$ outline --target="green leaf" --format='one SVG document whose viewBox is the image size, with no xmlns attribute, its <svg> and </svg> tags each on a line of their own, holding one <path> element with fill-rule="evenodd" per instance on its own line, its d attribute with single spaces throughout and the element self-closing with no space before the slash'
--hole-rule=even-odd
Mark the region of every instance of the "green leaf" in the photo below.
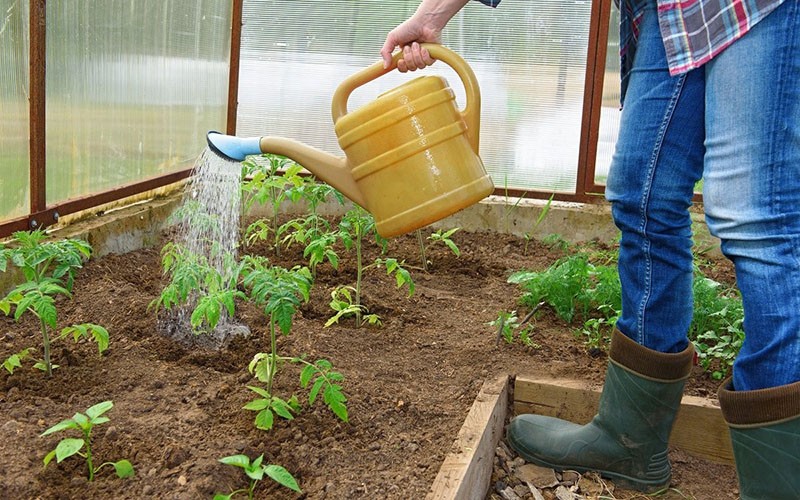
<svg viewBox="0 0 800 500">
<path fill-rule="evenodd" d="M 113 463 L 116 473 L 119 478 L 126 478 L 134 476 L 134 468 L 130 461 L 124 459 Z"/>
<path fill-rule="evenodd" d="M 113 408 L 113 401 L 109 400 L 94 405 L 86 410 L 86 413 L 89 418 L 93 420 L 99 416 Z"/>
<path fill-rule="evenodd" d="M 229 494 L 227 495 L 218 493 L 214 495 L 213 500 L 230 500 L 234 497 L 232 496 L 236 493 Z"/>
<path fill-rule="evenodd" d="M 57 314 L 53 299 L 49 296 L 42 297 L 34 306 L 39 316 L 46 324 L 52 328 L 56 328 L 57 324 Z"/>
<path fill-rule="evenodd" d="M 348 423 L 348 413 L 346 407 L 343 403 L 337 401 L 333 401 L 327 406 L 333 411 L 335 415 L 343 421 Z"/>
<path fill-rule="evenodd" d="M 242 409 L 248 410 L 255 411 L 260 411 L 266 408 L 270 407 L 270 399 L 256 399 L 247 403 Z"/>
<path fill-rule="evenodd" d="M 255 386 L 246 386 L 246 387 L 264 398 L 268 399 L 272 399 L 272 395 L 266 390 L 262 388 Z"/>
<path fill-rule="evenodd" d="M 29 352 L 31 348 L 27 348 L 17 353 L 10 356 L 4 361 L 2 366 L 10 373 L 13 374 L 14 369 L 22 367 L 21 361 L 29 356 Z"/>
<path fill-rule="evenodd" d="M 56 455 L 56 451 L 55 449 L 51 451 L 43 458 L 43 463 L 45 467 L 49 464 Z"/>
<path fill-rule="evenodd" d="M 96 342 L 98 346 L 98 351 L 101 355 L 109 346 L 109 334 L 107 330 L 103 327 L 99 325 L 88 323 L 86 325 Z"/>
<path fill-rule="evenodd" d="M 64 430 L 71 429 L 79 429 L 78 423 L 71 419 L 67 419 L 49 428 L 40 435 L 41 437 L 57 432 Z"/>
<path fill-rule="evenodd" d="M 278 398 L 273 398 L 272 408 L 276 414 L 285 419 L 290 420 L 294 419 L 294 415 L 292 415 L 291 410 L 288 404 L 284 401 Z"/>
<path fill-rule="evenodd" d="M 220 462 L 225 464 L 237 467 L 246 468 L 250 467 L 250 459 L 248 456 L 241 454 L 237 455 L 229 456 L 219 459 Z"/>
<path fill-rule="evenodd" d="M 85 443 L 83 439 L 75 438 L 65 438 L 60 441 L 56 447 L 55 452 L 58 463 L 75 454 L 83 447 Z"/>
<path fill-rule="evenodd" d="M 456 244 L 452 241 L 448 239 L 445 239 L 444 242 L 452 252 L 455 256 L 459 257 L 460 255 L 460 251 Z"/>
<path fill-rule="evenodd" d="M 32 311 L 36 311 L 35 301 L 41 297 L 31 293 L 25 295 L 17 302 L 16 306 L 16 310 L 14 316 L 14 320 L 18 321 L 24 312 L 31 308 Z"/>
<path fill-rule="evenodd" d="M 43 371 L 47 371 L 47 366 L 43 361 L 39 361 L 33 365 L 33 368 Z M 55 364 L 51 364 L 51 369 L 55 369 L 59 367 L 60 365 Z"/>
<path fill-rule="evenodd" d="M 442 236 L 443 239 L 448 239 L 454 234 L 462 228 L 458 227 L 455 227 L 457 228 L 453 228 L 445 232 Z"/>
<path fill-rule="evenodd" d="M 273 427 L 274 417 L 272 410 L 266 409 L 256 415 L 255 421 L 255 425 L 258 429 L 265 430 L 269 430 Z"/>
<path fill-rule="evenodd" d="M 11 306 L 10 302 L 6 299 L 3 299 L 0 303 L 0 312 L 2 312 L 7 316 L 10 314 Z"/>
<path fill-rule="evenodd" d="M 94 425 L 98 425 L 109 422 L 110 421 L 109 417 L 101 416 L 91 419 L 91 424 Z"/>
<path fill-rule="evenodd" d="M 277 465 L 267 465 L 264 473 L 278 483 L 297 492 L 301 492 L 301 491 L 295 479 L 284 467 Z"/>
<path fill-rule="evenodd" d="M 306 365 L 301 372 L 300 377 L 300 381 L 301 387 L 305 388 L 308 384 L 313 376 L 317 371 L 315 367 L 311 365 Z"/>
<path fill-rule="evenodd" d="M 309 404 L 313 405 L 313 404 L 317 397 L 320 390 L 325 382 L 325 379 L 322 377 L 318 377 L 315 381 L 309 393 Z"/>
<path fill-rule="evenodd" d="M 255 466 L 255 461 L 250 467 L 245 470 L 245 474 L 250 478 L 254 480 L 259 481 L 263 479 L 265 470 L 260 466 Z"/>
</svg>

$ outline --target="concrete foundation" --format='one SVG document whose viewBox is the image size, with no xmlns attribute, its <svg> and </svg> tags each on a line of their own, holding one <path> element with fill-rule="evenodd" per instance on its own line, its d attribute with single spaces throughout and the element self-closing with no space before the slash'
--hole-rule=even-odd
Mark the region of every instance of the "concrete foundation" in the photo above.
<svg viewBox="0 0 800 500">
<path fill-rule="evenodd" d="M 546 205 L 546 201 L 509 199 L 493 196 L 431 226 L 437 229 L 447 229 L 457 227 L 470 231 L 489 231 L 523 236 L 527 233 L 536 240 L 556 233 L 567 242 L 579 243 L 594 240 L 610 243 L 618 238 L 619 232 L 613 224 L 608 203 L 587 204 L 552 202 L 548 213 L 538 226 L 534 228 L 535 222 Z M 172 223 L 170 217 L 182 202 L 183 192 L 179 191 L 170 195 L 143 201 L 88 217 L 53 231 L 55 237 L 84 239 L 92 245 L 95 258 L 110 253 L 124 253 L 155 245 L 163 229 Z M 701 213 L 695 213 L 694 220 L 696 251 L 713 256 L 719 256 L 719 241 L 709 234 Z M 334 216 L 343 214 L 350 207 L 328 202 L 319 208 L 321 214 Z M 301 214 L 307 209 L 301 204 L 287 204 L 282 208 L 285 212 Z M 254 207 L 250 214 L 258 216 L 271 216 L 267 207 Z M 0 275 L 0 290 L 8 289 L 9 272 Z"/>
</svg>

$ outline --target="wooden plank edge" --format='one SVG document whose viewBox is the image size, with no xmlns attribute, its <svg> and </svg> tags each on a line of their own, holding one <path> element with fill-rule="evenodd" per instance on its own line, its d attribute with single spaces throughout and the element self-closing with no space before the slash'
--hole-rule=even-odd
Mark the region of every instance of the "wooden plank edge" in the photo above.
<svg viewBox="0 0 800 500">
<path fill-rule="evenodd" d="M 496 448 L 503 432 L 508 409 L 509 377 L 504 375 L 494 380 L 485 381 L 479 392 L 451 449 L 440 468 L 427 499 L 432 500 L 461 500 L 466 499 L 483 500 L 489 487 Z"/>
<path fill-rule="evenodd" d="M 582 424 L 589 422 L 597 411 L 601 390 L 589 388 L 585 382 L 570 380 L 539 379 L 535 377 L 517 375 L 515 384 L 513 408 L 514 414 L 531 413 L 556 417 Z M 670 438 L 670 445 L 694 456 L 717 463 L 733 465 L 734 460 L 728 427 L 723 418 L 719 407 L 708 399 L 684 395 Z"/>
</svg>

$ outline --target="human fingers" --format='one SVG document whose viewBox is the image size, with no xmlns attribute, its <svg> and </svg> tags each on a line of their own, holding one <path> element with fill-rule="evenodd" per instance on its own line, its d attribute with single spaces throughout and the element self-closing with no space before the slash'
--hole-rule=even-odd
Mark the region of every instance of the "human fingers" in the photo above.
<svg viewBox="0 0 800 500">
<path fill-rule="evenodd" d="M 434 63 L 434 61 L 427 50 L 422 47 L 418 42 L 414 42 L 410 45 L 403 46 L 403 53 L 402 57 L 398 62 L 398 69 L 402 72 L 409 71 L 413 71 L 424 68 Z"/>
</svg>

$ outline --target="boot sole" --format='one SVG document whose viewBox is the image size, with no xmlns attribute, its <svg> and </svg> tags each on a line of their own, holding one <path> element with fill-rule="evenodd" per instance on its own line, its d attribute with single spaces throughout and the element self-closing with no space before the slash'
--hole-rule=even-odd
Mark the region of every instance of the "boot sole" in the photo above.
<svg viewBox="0 0 800 500">
<path fill-rule="evenodd" d="M 508 441 L 512 448 L 520 454 L 526 461 L 538 466 L 552 469 L 562 473 L 565 470 L 572 470 L 582 474 L 586 472 L 595 472 L 599 473 L 601 477 L 613 480 L 616 486 L 628 489 L 633 489 L 644 493 L 651 494 L 657 493 L 668 489 L 670 483 L 671 475 L 665 479 L 654 481 L 644 481 L 640 479 L 625 475 L 617 472 L 574 465 L 554 464 L 540 459 L 521 450 L 520 448 L 509 435 Z"/>
</svg>

